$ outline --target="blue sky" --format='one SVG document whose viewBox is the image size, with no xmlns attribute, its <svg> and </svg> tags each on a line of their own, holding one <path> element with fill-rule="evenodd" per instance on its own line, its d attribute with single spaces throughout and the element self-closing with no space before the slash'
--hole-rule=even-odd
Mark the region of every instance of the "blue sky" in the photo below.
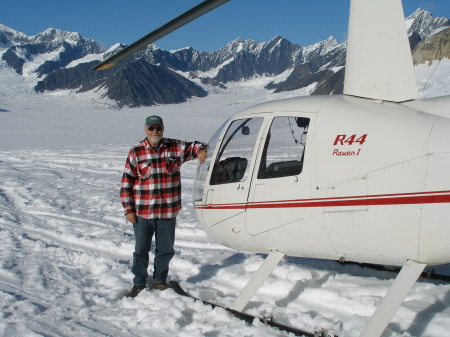
<svg viewBox="0 0 450 337">
<path fill-rule="evenodd" d="M 158 46 L 164 49 L 177 49 L 189 46 L 202 51 L 211 51 L 219 49 L 238 37 L 260 41 L 267 41 L 279 34 L 292 42 L 305 46 L 324 40 L 331 35 L 341 42 L 346 40 L 349 0 L 233 0 L 157 42 Z M 17 1 L 4 1 L 0 7 L 0 23 L 29 35 L 34 35 L 50 27 L 70 31 L 74 31 L 100 42 L 106 49 L 117 42 L 129 44 L 199 3 L 202 0 L 140 0 L 118 1 L 88 0 L 67 1 L 61 0 Z M 419 7 L 430 11 L 436 16 L 450 16 L 450 0 L 402 0 L 406 17 Z"/>
</svg>

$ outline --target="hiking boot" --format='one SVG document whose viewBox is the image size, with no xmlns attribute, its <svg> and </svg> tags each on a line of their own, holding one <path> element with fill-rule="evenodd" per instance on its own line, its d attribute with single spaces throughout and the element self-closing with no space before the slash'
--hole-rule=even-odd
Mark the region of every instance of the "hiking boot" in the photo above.
<svg viewBox="0 0 450 337">
<path fill-rule="evenodd" d="M 126 297 L 130 297 L 133 298 L 137 296 L 140 292 L 146 288 L 146 285 L 134 285 L 132 289 L 128 293 L 126 296 Z"/>
<path fill-rule="evenodd" d="M 156 290 L 158 290 L 162 291 L 167 289 L 171 287 L 168 284 L 164 283 L 160 283 L 158 282 L 153 284 L 153 288 Z"/>
</svg>

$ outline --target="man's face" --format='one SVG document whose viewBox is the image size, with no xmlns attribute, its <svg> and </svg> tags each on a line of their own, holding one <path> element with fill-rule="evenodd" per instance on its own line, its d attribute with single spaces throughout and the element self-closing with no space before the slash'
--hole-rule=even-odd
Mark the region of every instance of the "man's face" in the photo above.
<svg viewBox="0 0 450 337">
<path fill-rule="evenodd" d="M 156 125 L 149 126 L 145 126 L 144 129 L 148 140 L 152 146 L 159 144 L 163 136 L 164 130 L 164 128 L 160 125 L 156 124 Z"/>
</svg>

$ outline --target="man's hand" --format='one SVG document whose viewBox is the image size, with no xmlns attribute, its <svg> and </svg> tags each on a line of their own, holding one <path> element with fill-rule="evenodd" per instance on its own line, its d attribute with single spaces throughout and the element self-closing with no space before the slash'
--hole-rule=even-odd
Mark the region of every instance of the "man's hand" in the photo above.
<svg viewBox="0 0 450 337">
<path fill-rule="evenodd" d="M 201 165 L 206 159 L 207 155 L 207 151 L 203 149 L 198 152 L 197 157 Z"/>
<path fill-rule="evenodd" d="M 129 213 L 125 216 L 127 220 L 128 221 L 134 224 L 138 223 L 137 222 L 137 218 L 136 213 L 132 212 L 134 213 Z"/>
</svg>

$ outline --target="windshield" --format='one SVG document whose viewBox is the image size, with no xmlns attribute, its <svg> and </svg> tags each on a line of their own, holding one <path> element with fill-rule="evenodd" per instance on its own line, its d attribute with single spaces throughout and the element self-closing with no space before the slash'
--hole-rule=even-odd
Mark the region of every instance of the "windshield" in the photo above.
<svg viewBox="0 0 450 337">
<path fill-rule="evenodd" d="M 204 163 L 197 166 L 194 182 L 193 189 L 193 201 L 196 202 L 201 201 L 203 197 L 204 188 L 212 157 L 223 129 L 228 122 L 228 120 L 224 122 L 214 134 L 208 144 L 207 151 L 207 157 Z"/>
<path fill-rule="evenodd" d="M 220 149 L 217 154 L 210 180 L 210 185 L 226 184 L 246 181 L 248 177 L 250 165 L 256 142 L 263 120 L 262 116 L 254 118 L 249 118 L 236 120 L 231 123 L 223 139 Z"/>
</svg>

